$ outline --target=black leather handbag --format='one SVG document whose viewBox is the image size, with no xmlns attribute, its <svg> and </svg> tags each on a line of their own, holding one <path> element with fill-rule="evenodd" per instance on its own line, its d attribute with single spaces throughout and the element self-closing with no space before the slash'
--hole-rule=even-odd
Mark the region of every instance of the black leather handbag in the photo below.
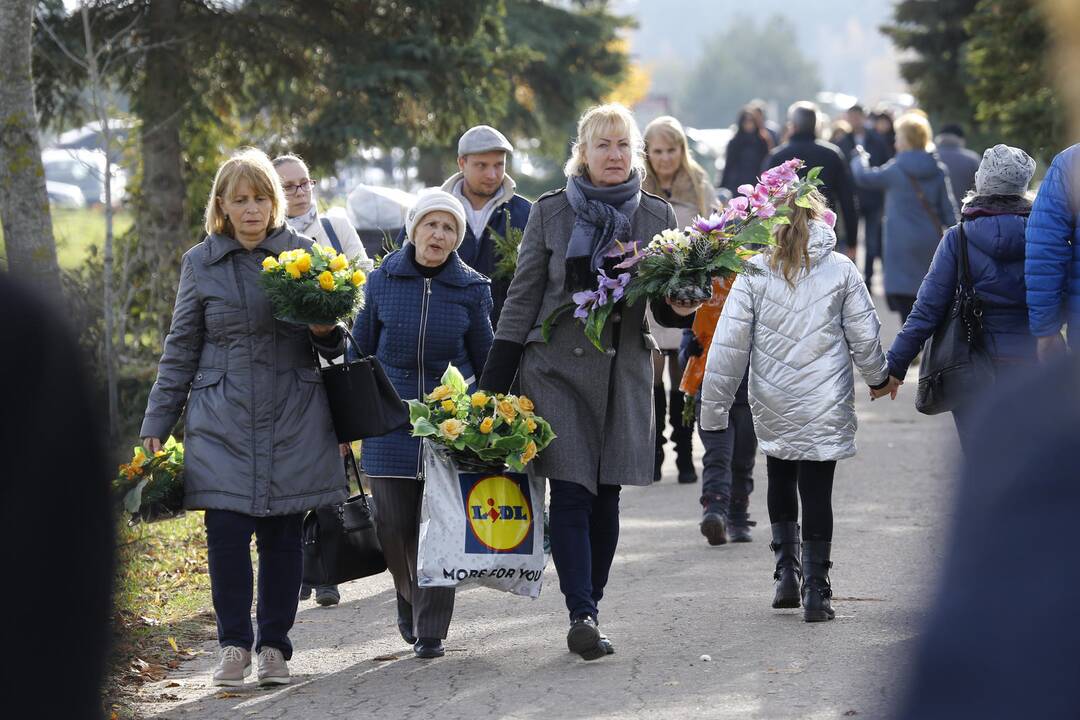
<svg viewBox="0 0 1080 720">
<path fill-rule="evenodd" d="M 994 370 L 992 360 L 985 348 L 982 327 L 982 305 L 973 288 L 968 257 L 967 240 L 962 220 L 959 224 L 959 249 L 958 272 L 959 280 L 954 299 L 947 314 L 923 349 L 916 399 L 916 409 L 923 414 L 932 415 L 952 410 L 994 381 Z"/>
<path fill-rule="evenodd" d="M 315 509 L 307 513 L 302 524 L 303 583 L 312 586 L 334 585 L 383 572 L 387 567 L 376 532 L 372 503 L 360 485 L 360 493 L 339 504 Z M 346 467 L 350 465 L 360 478 L 354 455 L 350 449 L 346 459 Z"/>
<path fill-rule="evenodd" d="M 346 361 L 320 368 L 328 399 L 330 411 L 338 440 L 342 443 L 383 435 L 409 424 L 409 413 L 407 407 L 386 375 L 378 360 L 373 356 L 368 356 L 352 362 Z M 351 342 L 357 353 L 361 352 L 354 338 L 348 330 L 341 327 L 347 342 Z"/>
</svg>

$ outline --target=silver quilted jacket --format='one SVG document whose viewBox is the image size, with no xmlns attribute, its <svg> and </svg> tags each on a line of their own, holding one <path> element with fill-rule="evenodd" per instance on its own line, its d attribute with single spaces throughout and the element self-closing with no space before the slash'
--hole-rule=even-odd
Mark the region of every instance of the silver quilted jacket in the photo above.
<svg viewBox="0 0 1080 720">
<path fill-rule="evenodd" d="M 707 431 L 727 428 L 728 413 L 749 360 L 749 394 L 757 437 L 766 455 L 787 460 L 838 460 L 855 455 L 856 420 L 852 360 L 868 385 L 880 385 L 889 375 L 879 338 L 880 322 L 862 277 L 852 261 L 833 250 L 837 239 L 828 224 L 812 221 L 809 242 L 810 268 L 799 275 L 794 288 L 768 267 L 766 255 L 751 260 L 763 273 L 738 276 L 726 301 L 710 347 L 702 390 L 701 427 Z"/>
</svg>

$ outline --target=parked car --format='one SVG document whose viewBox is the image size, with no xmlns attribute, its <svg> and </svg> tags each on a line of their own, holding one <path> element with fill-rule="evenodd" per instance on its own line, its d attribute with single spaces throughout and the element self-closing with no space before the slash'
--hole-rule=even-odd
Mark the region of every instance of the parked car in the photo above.
<svg viewBox="0 0 1080 720">
<path fill-rule="evenodd" d="M 57 208 L 70 209 L 79 209 L 86 206 L 86 199 L 81 189 L 77 185 L 56 181 L 46 180 L 46 188 L 50 205 Z"/>
</svg>

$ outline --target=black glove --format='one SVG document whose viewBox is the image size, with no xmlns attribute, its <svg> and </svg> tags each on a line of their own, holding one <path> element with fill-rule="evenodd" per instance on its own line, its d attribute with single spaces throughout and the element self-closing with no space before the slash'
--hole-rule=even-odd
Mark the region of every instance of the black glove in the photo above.
<svg viewBox="0 0 1080 720">
<path fill-rule="evenodd" d="M 478 383 L 479 389 L 495 393 L 509 393 L 518 371 L 520 360 L 524 349 L 524 345 L 504 340 L 495 340 L 492 345 L 481 377 Z"/>
</svg>

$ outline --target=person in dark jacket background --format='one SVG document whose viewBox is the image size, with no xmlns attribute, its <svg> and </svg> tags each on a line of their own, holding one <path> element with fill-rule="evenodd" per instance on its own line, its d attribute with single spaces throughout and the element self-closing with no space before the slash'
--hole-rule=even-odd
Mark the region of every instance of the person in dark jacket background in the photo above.
<svg viewBox="0 0 1080 720">
<path fill-rule="evenodd" d="M 465 264 L 456 251 L 466 236 L 466 213 L 457 197 L 433 187 L 421 193 L 406 217 L 407 242 L 402 248 L 388 255 L 368 280 L 364 306 L 354 324 L 353 334 L 363 355 L 375 355 L 402 399 L 419 399 L 433 391 L 449 363 L 455 365 L 472 389 L 483 369 L 492 341 L 490 280 Z M 362 467 L 369 476 L 378 513 L 377 533 L 397 590 L 398 627 L 403 639 L 413 646 L 417 658 L 442 657 L 454 604 L 454 588 L 419 588 L 416 574 L 420 502 L 423 484 L 418 481 L 422 441 L 411 436 L 411 428 L 405 427 L 388 434 L 363 441 Z"/>
<path fill-rule="evenodd" d="M 509 285 L 509 279 L 495 278 L 496 267 L 501 257 L 491 234 L 506 237 L 508 227 L 524 232 L 532 203 L 516 193 L 516 183 L 505 170 L 514 148 L 508 139 L 494 127 L 479 125 L 471 128 L 462 135 L 458 144 L 458 171 L 444 182 L 441 189 L 455 196 L 461 203 L 466 215 L 465 236 L 456 253 L 466 265 L 491 279 L 493 306 L 490 319 L 493 327 L 497 324 Z M 399 247 L 406 241 L 406 229 L 402 228 L 397 240 Z"/>
<path fill-rule="evenodd" d="M 736 132 L 728 142 L 725 153 L 724 166 L 719 185 L 727 190 L 734 196 L 738 192 L 738 187 L 744 184 L 755 184 L 762 169 L 762 164 L 774 146 L 771 137 L 761 125 L 749 106 L 745 106 L 738 114 Z"/>
<path fill-rule="evenodd" d="M 843 253 L 854 259 L 858 232 L 858 217 L 856 211 L 854 188 L 844 155 L 836 146 L 817 138 L 818 107 L 813 103 L 802 101 L 793 104 L 788 112 L 789 139 L 770 153 L 760 169 L 765 170 L 775 167 L 790 159 L 799 158 L 805 162 L 805 167 L 799 172 L 803 175 L 811 169 L 818 166 L 822 168 L 819 176 L 823 183 L 820 189 L 833 212 L 839 210 L 843 218 L 844 238 Z"/>
<path fill-rule="evenodd" d="M 865 281 L 869 288 L 875 269 L 875 261 L 882 257 L 882 238 L 884 206 L 884 193 L 879 190 L 857 186 L 858 213 L 863 222 L 864 274 Z M 856 153 L 856 148 L 863 147 L 869 154 L 869 164 L 873 167 L 880 167 L 895 154 L 868 121 L 863 106 L 856 104 L 847 110 L 848 121 L 852 131 L 837 145 L 844 153 L 849 163 Z"/>
<path fill-rule="evenodd" d="M 1080 603 L 1080 581 L 1059 550 L 1075 544 L 1075 512 L 1080 503 L 1080 488 L 1075 471 L 1080 465 L 1080 369 L 1075 361 L 1060 361 L 1002 384 L 977 413 L 974 451 L 969 453 L 950 514 L 949 533 L 941 545 L 947 551 L 937 584 L 937 597 L 920 632 L 909 682 L 895 717 L 899 720 L 986 720 L 992 718 L 1038 718 L 1042 720 L 1069 720 L 1077 716 L 1075 695 L 1070 691 L 1080 673 L 1080 628 L 1074 619 Z"/>
<path fill-rule="evenodd" d="M 974 187 L 976 174 L 980 164 L 980 155 L 966 148 L 963 128 L 957 124 L 946 124 L 935 138 L 935 142 L 938 157 L 947 168 L 954 197 L 958 200 L 964 199 Z"/>
<path fill-rule="evenodd" d="M 976 176 L 976 191 L 964 200 L 961 222 L 967 242 L 969 263 L 973 287 L 983 304 L 982 320 L 985 345 L 1001 375 L 1018 366 L 1030 366 L 1036 361 L 1036 342 L 1029 329 L 1024 272 L 1025 233 L 1031 202 L 1025 196 L 1036 163 L 1021 149 L 998 145 L 985 152 Z M 903 380 L 911 362 L 944 319 L 952 304 L 959 281 L 960 226 L 954 226 L 946 232 L 936 251 L 928 273 L 920 286 L 913 308 L 887 355 L 891 376 Z M 965 403 L 953 411 L 963 450 L 970 453 L 973 448 L 971 403 Z"/>
<path fill-rule="evenodd" d="M 1038 191 L 1027 227 L 1025 273 L 1031 332 L 1037 337 L 1038 355 L 1044 359 L 1064 351 L 1066 345 L 1061 333 L 1065 324 L 1074 329 L 1080 327 L 1080 229 L 1077 224 L 1076 186 L 1080 159 L 1080 144 L 1076 144 L 1058 154 L 1054 159 Z M 1069 344 L 1074 344 L 1074 334 L 1069 330 Z"/>
<path fill-rule="evenodd" d="M 881 167 L 872 167 L 865 149 L 852 158 L 851 166 L 855 181 L 861 187 L 885 191 L 884 264 L 885 293 L 889 308 L 901 315 L 901 322 L 905 321 L 915 301 L 919 286 L 928 269 L 944 229 L 955 223 L 956 211 L 946 169 L 927 149 L 933 133 L 924 115 L 913 112 L 901 117 L 896 124 L 898 155 Z"/>
</svg>

